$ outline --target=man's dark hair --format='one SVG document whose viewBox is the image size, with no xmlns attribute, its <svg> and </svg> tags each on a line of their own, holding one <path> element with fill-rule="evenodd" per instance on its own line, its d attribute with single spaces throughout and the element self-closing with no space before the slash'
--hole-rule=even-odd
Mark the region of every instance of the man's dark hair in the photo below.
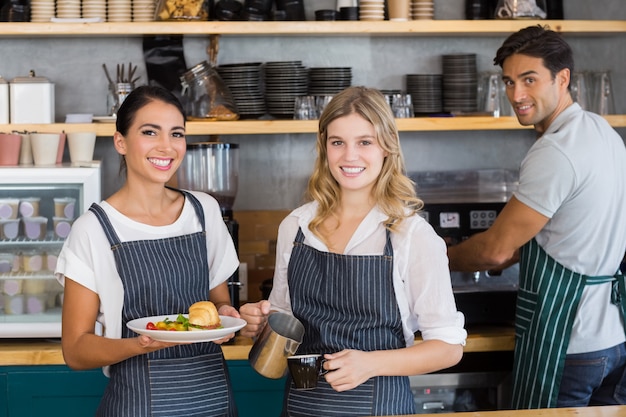
<svg viewBox="0 0 626 417">
<path fill-rule="evenodd" d="M 509 36 L 498 50 L 494 59 L 494 65 L 502 66 L 504 61 L 510 56 L 514 54 L 521 54 L 542 59 L 544 65 L 551 73 L 552 79 L 557 75 L 555 74 L 565 68 L 569 69 L 571 74 L 574 70 L 574 65 L 573 52 L 568 44 L 559 33 L 551 30 L 546 26 L 537 25 L 521 29 L 517 32 Z"/>
</svg>

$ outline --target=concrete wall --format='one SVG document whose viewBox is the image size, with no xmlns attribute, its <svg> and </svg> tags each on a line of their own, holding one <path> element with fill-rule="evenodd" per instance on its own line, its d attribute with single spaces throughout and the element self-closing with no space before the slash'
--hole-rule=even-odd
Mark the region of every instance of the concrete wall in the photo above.
<svg viewBox="0 0 626 417">
<path fill-rule="evenodd" d="M 354 84 L 389 89 L 404 89 L 404 74 L 441 72 L 440 55 L 448 53 L 477 53 L 479 71 L 495 70 L 491 59 L 504 37 L 466 37 L 462 38 L 393 36 L 374 37 L 362 36 L 320 37 L 221 36 L 218 64 L 301 60 L 305 66 L 351 66 Z M 27 74 L 30 68 L 55 82 L 57 120 L 62 121 L 67 113 L 81 113 L 106 114 L 106 81 L 101 67 L 104 62 L 111 68 L 116 64 L 132 62 L 139 66 L 138 72 L 146 82 L 141 37 L 40 38 L 0 38 L 0 73 L 6 79 Z M 221 140 L 240 144 L 241 167 L 239 191 L 234 210 L 268 210 L 291 209 L 299 204 L 314 158 L 314 134 L 292 134 L 288 135 L 244 135 L 222 136 Z M 535 136 L 530 130 L 517 131 L 403 132 L 401 138 L 409 170 L 501 168 L 516 169 Z M 626 60 L 625 33 L 612 36 L 566 36 L 574 49 L 578 70 L 611 70 L 617 114 L 626 114 L 626 70 L 623 65 Z M 600 0 L 592 3 L 585 0 L 565 0 L 565 19 L 608 19 L 626 20 L 626 11 L 621 0 Z M 118 170 L 119 160 L 108 138 L 98 138 L 95 158 L 102 159 L 105 178 L 104 197 L 110 195 L 119 186 Z M 190 67 L 206 59 L 207 37 L 187 37 L 184 41 L 186 67 Z M 464 0 L 435 0 L 436 17 L 440 19 L 463 19 Z M 314 10 L 333 6 L 334 0 L 305 0 L 307 15 L 311 21 Z M 191 141 L 209 139 L 205 137 L 192 137 Z M 626 138 L 626 129 L 619 129 L 621 136 Z"/>
</svg>

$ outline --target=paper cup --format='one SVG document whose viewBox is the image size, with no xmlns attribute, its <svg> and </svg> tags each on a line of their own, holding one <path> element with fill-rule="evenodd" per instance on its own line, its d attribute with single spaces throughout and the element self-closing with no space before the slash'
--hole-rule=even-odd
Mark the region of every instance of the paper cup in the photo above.
<svg viewBox="0 0 626 417">
<path fill-rule="evenodd" d="M 23 219 L 24 233 L 27 238 L 35 240 L 43 239 L 45 237 L 47 228 L 48 218 L 44 217 L 24 217 Z"/>
<path fill-rule="evenodd" d="M 55 216 L 61 218 L 74 219 L 75 215 L 75 205 L 76 199 L 69 197 L 58 197 L 53 199 L 54 203 L 55 212 Z"/>
<path fill-rule="evenodd" d="M 68 218 L 58 217 L 54 216 L 53 219 L 53 225 L 56 236 L 62 239 L 66 238 L 69 234 L 73 220 Z"/>
<path fill-rule="evenodd" d="M 59 141 L 57 149 L 56 163 L 61 165 L 62 161 L 65 147 L 66 139 L 66 134 L 62 132 L 59 136 Z"/>
<path fill-rule="evenodd" d="M 19 135 L 22 137 L 22 141 L 20 150 L 19 165 L 33 165 L 33 157 L 31 145 L 30 134 L 25 133 Z"/>
<path fill-rule="evenodd" d="M 19 199 L 15 198 L 0 198 L 0 220 L 7 219 L 15 219 L 18 217 Z"/>
<path fill-rule="evenodd" d="M 67 138 L 71 162 L 79 162 L 92 161 L 95 146 L 96 136 L 96 132 L 73 132 L 67 134 Z"/>
<path fill-rule="evenodd" d="M 28 198 L 24 198 L 20 200 L 19 209 L 19 213 L 25 218 L 35 217 L 39 216 L 40 200 L 42 200 L 38 197 L 30 197 Z"/>
<path fill-rule="evenodd" d="M 388 6 L 389 20 L 394 21 L 405 21 L 409 20 L 410 16 L 410 0 L 388 0 Z"/>
<path fill-rule="evenodd" d="M 0 166 L 11 166 L 18 165 L 19 161 L 20 153 L 20 148 L 22 140 L 21 136 L 17 134 L 8 134 L 0 133 Z"/>
<path fill-rule="evenodd" d="M 56 162 L 59 148 L 60 138 L 60 134 L 56 133 L 31 133 L 30 137 L 31 141 L 31 146 L 35 165 L 54 165 Z"/>
</svg>

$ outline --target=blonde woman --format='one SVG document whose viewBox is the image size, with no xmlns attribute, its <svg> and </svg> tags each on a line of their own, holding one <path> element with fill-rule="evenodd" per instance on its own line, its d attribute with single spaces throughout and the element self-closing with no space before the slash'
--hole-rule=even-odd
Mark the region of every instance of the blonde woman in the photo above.
<svg viewBox="0 0 626 417">
<path fill-rule="evenodd" d="M 243 305 L 239 313 L 249 323 L 241 334 L 254 337 L 260 333 L 271 310 L 290 312 L 305 325 L 305 336 L 297 354 L 321 353 L 327 360 L 323 367 L 329 371 L 313 390 L 297 390 L 289 379 L 283 414 L 293 416 L 315 416 L 398 415 L 415 413 L 415 407 L 407 376 L 432 372 L 455 365 L 461 358 L 466 337 L 463 315 L 457 311 L 452 291 L 444 242 L 418 213 L 423 203 L 416 197 L 414 185 L 406 175 L 395 119 L 384 97 L 378 90 L 361 87 L 350 87 L 339 94 L 329 103 L 320 118 L 317 145 L 317 158 L 307 191 L 309 202 L 290 213 L 279 227 L 273 288 L 268 300 Z M 414 334 L 420 332 L 425 342 L 414 345 Z"/>
</svg>

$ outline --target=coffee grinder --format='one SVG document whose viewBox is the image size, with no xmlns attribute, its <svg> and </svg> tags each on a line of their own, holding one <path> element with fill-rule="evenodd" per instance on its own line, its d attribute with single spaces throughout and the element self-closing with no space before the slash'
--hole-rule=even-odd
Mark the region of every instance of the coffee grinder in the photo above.
<svg viewBox="0 0 626 417">
<path fill-rule="evenodd" d="M 177 178 L 179 188 L 206 192 L 217 200 L 221 208 L 222 216 L 238 252 L 238 232 L 239 226 L 234 218 L 232 209 L 235 199 L 238 185 L 239 145 L 235 144 L 218 142 L 199 142 L 188 144 L 185 158 L 178 171 Z M 240 303 L 239 292 L 240 284 L 238 268 L 228 281 L 229 291 L 232 305 L 238 309 Z"/>
</svg>

